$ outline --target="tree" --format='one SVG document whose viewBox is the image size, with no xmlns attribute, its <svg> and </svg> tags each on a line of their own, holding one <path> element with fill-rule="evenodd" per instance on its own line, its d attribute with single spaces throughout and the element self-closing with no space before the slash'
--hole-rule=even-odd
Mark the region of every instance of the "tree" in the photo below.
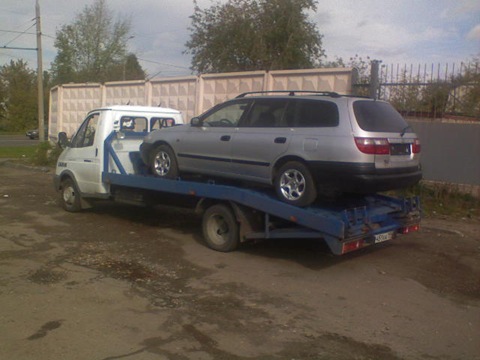
<svg viewBox="0 0 480 360">
<path fill-rule="evenodd" d="M 55 83 L 82 82 L 101 82 L 119 80 L 123 80 L 124 69 L 129 58 L 127 54 L 127 42 L 130 38 L 130 19 L 119 19 L 114 22 L 111 12 L 107 6 L 105 0 L 95 0 L 91 7 L 86 6 L 82 13 L 78 14 L 72 24 L 63 25 L 56 35 L 55 46 L 59 51 L 52 65 L 52 72 Z M 137 61 L 137 65 L 141 71 L 137 71 L 136 75 L 144 79 L 144 73 Z"/>
<path fill-rule="evenodd" d="M 23 131 L 29 128 L 36 128 L 38 123 L 37 104 L 37 100 L 36 74 L 33 70 L 29 69 L 26 62 L 22 60 L 11 60 L 9 64 L 5 65 L 0 68 L 0 128 L 4 130 L 13 131 Z"/>
<path fill-rule="evenodd" d="M 311 68 L 319 65 L 324 54 L 322 47 L 322 36 L 318 31 L 315 24 L 308 20 L 307 10 L 316 10 L 316 0 L 229 0 L 223 4 L 217 3 L 204 10 L 199 7 L 196 1 L 193 15 L 191 16 L 190 39 L 185 45 L 187 49 L 185 53 L 193 55 L 191 69 L 200 73 L 261 70 Z"/>
</svg>

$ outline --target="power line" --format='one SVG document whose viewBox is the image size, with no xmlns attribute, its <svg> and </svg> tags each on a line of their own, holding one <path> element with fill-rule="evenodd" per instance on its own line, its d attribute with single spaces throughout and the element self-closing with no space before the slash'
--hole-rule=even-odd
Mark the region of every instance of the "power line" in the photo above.
<svg viewBox="0 0 480 360">
<path fill-rule="evenodd" d="M 36 25 L 35 23 L 33 24 L 28 28 L 24 31 L 19 33 L 19 35 L 18 35 L 4 45 L 3 48 L 7 48 L 7 44 L 8 45 L 23 35 L 27 33 L 28 30 Z"/>
</svg>

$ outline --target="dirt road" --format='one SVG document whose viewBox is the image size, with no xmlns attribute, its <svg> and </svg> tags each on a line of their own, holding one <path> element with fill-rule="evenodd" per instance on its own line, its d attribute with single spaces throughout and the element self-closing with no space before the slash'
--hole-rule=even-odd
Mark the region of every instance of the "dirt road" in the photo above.
<svg viewBox="0 0 480 360">
<path fill-rule="evenodd" d="M 192 212 L 165 207 L 150 210 L 107 203 L 77 214 L 66 213 L 57 204 L 50 173 L 15 168 L 0 165 L 0 359 L 169 359 L 173 360 L 244 359 L 392 359 L 480 359 L 480 221 L 476 219 L 453 221 L 437 219 L 425 219 L 420 232 L 399 238 L 387 244 L 341 257 L 333 257 L 319 240 L 267 241 L 248 245 L 233 253 L 217 253 L 202 245 L 199 220 Z"/>
</svg>

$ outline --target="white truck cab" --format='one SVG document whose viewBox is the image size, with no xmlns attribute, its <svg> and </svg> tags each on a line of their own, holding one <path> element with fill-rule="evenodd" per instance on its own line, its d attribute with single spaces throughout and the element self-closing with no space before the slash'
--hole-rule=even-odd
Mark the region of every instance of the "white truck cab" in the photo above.
<svg viewBox="0 0 480 360">
<path fill-rule="evenodd" d="M 181 113 L 177 110 L 168 108 L 137 106 L 127 106 L 115 105 L 90 111 L 85 119 L 72 138 L 68 141 L 65 133 L 59 133 L 59 142 L 64 149 L 57 162 L 54 181 L 56 189 L 63 194 L 65 207 L 69 205 L 76 207 L 80 206 L 81 199 L 90 198 L 108 198 L 110 194 L 109 185 L 102 182 L 102 173 L 105 153 L 104 140 L 115 131 L 115 138 L 111 143 L 121 163 L 129 165 L 124 169 L 129 174 L 134 174 L 132 156 L 138 155 L 140 145 L 147 134 L 152 131 L 160 128 L 184 124 Z M 111 169 L 115 170 L 115 162 L 109 158 Z"/>
</svg>

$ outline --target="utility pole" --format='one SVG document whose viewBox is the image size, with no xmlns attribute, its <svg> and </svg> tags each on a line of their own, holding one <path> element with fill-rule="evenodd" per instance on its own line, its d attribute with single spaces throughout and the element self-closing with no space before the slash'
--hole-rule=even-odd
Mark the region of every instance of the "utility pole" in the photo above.
<svg viewBox="0 0 480 360">
<path fill-rule="evenodd" d="M 40 9 L 39 2 L 40 1 L 36 0 L 36 22 L 37 44 L 37 81 L 38 103 L 38 119 L 39 139 L 40 143 L 45 141 L 44 107 L 44 102 L 43 79 L 43 68 L 42 57 L 41 30 L 41 26 Z"/>
</svg>

